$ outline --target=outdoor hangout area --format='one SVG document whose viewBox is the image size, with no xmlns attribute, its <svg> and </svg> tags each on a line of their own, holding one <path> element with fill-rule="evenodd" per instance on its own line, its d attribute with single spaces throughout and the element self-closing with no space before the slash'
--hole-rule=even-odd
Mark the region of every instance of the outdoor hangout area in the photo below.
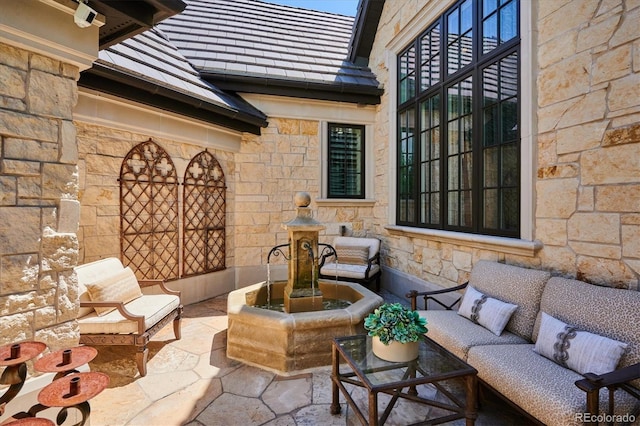
<svg viewBox="0 0 640 426">
<path fill-rule="evenodd" d="M 0 425 L 272 425 L 584 425 L 607 424 L 640 426 L 640 2 L 635 0 L 182 0 L 29 0 L 0 3 Z"/>
</svg>

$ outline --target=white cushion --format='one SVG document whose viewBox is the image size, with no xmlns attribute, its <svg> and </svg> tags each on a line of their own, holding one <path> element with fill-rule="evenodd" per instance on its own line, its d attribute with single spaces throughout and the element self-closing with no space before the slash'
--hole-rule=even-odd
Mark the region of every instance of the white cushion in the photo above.
<svg viewBox="0 0 640 426">
<path fill-rule="evenodd" d="M 542 313 L 539 333 L 534 350 L 538 353 L 565 367 L 569 368 L 581 374 L 591 373 L 602 374 L 615 370 L 618 363 L 626 348 L 627 344 L 602 336 L 588 332 L 579 330 L 543 312 Z"/>
<path fill-rule="evenodd" d="M 321 274 L 330 278 L 335 277 L 339 278 L 364 279 L 368 265 L 362 265 L 327 263 L 321 268 L 320 272 Z M 372 264 L 371 268 L 369 271 L 369 277 L 373 276 L 380 270 L 380 266 L 376 264 Z"/>
<path fill-rule="evenodd" d="M 180 305 L 180 299 L 174 295 L 159 294 L 157 295 L 144 295 L 130 302 L 125 305 L 126 309 L 132 314 L 145 316 L 145 330 L 154 325 Z M 95 312 L 84 317 L 78 319 L 81 334 L 129 334 L 138 332 L 137 322 L 126 319 L 116 309 L 103 316 L 98 316 Z"/>
<path fill-rule="evenodd" d="M 517 305 L 503 302 L 485 295 L 468 285 L 466 291 L 458 311 L 458 314 L 463 316 L 481 325 L 486 328 L 499 337 L 513 313 L 517 309 Z"/>
<path fill-rule="evenodd" d="M 91 301 L 98 302 L 102 302 L 111 301 L 127 303 L 143 295 L 135 275 L 131 269 L 127 267 L 110 276 L 103 279 L 92 282 L 85 283 Z M 94 307 L 95 310 L 100 317 L 116 309 L 112 307 Z"/>
<path fill-rule="evenodd" d="M 80 302 L 91 301 L 85 283 L 98 281 L 114 274 L 123 269 L 124 267 L 119 259 L 114 257 L 109 257 L 92 262 L 76 266 L 74 270 L 76 273 L 78 284 L 78 292 Z M 93 307 L 80 307 L 79 310 L 78 317 L 82 317 L 91 313 L 95 312 Z"/>
<path fill-rule="evenodd" d="M 336 245 L 335 248 L 338 263 L 343 264 L 364 265 L 368 265 L 369 253 L 369 246 L 364 246 Z"/>
</svg>

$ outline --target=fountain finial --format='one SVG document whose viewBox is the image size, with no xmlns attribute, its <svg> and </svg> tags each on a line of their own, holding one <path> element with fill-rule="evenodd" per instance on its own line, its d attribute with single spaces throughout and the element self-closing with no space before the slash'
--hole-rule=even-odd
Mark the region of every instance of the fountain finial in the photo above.
<svg viewBox="0 0 640 426">
<path fill-rule="evenodd" d="M 311 201 L 311 197 L 309 193 L 308 192 L 300 191 L 301 192 L 297 192 L 294 196 L 294 200 L 296 207 L 307 207 L 309 206 Z"/>
</svg>

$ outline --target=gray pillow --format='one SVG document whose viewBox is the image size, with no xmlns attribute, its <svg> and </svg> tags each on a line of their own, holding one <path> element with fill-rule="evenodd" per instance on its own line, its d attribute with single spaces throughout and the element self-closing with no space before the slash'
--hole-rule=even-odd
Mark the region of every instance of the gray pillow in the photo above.
<svg viewBox="0 0 640 426">
<path fill-rule="evenodd" d="M 458 311 L 458 314 L 471 320 L 486 328 L 494 334 L 500 336 L 513 313 L 517 309 L 517 305 L 506 303 L 494 298 L 488 297 L 471 286 L 467 286 L 466 291 Z"/>
<path fill-rule="evenodd" d="M 625 351 L 627 344 L 602 336 L 588 332 L 579 330 L 547 314 L 542 311 L 540 329 L 534 351 L 548 358 L 565 367 L 573 370 L 581 374 L 591 373 L 598 374 L 603 374 L 614 370 Z"/>
</svg>

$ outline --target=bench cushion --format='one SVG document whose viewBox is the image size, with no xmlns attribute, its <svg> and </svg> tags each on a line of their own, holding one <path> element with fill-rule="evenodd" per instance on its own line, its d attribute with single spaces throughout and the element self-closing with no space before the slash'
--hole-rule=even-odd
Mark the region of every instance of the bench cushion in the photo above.
<svg viewBox="0 0 640 426">
<path fill-rule="evenodd" d="M 476 346 L 469 350 L 467 362 L 478 370 L 478 377 L 544 424 L 553 425 L 582 425 L 578 414 L 586 412 L 586 393 L 575 386 L 574 382 L 583 378 L 580 374 L 561 366 L 534 352 L 532 344 L 525 345 L 508 345 Z M 629 413 L 638 401 L 623 391 L 618 390 L 615 397 L 617 414 Z M 602 389 L 600 393 L 600 413 L 606 413 L 608 401 L 608 389 Z"/>
<path fill-rule="evenodd" d="M 457 314 L 457 311 L 445 310 L 427 310 L 425 311 L 418 311 L 420 315 L 427 319 L 427 336 L 460 358 L 466 360 L 470 347 L 478 345 L 519 344 L 525 344 L 530 342 L 510 332 L 505 331 L 498 337 L 490 331 Z"/>
<path fill-rule="evenodd" d="M 174 295 L 159 294 L 157 295 L 144 295 L 130 302 L 125 305 L 126 309 L 132 314 L 145 316 L 145 329 L 148 329 L 154 325 L 180 305 L 180 301 L 179 297 Z M 78 319 L 81 334 L 129 334 L 138 332 L 137 323 L 124 318 L 116 309 L 103 316 L 99 316 L 94 312 Z"/>
<path fill-rule="evenodd" d="M 364 279 L 366 276 L 367 265 L 362 265 L 327 263 L 321 268 L 320 273 L 325 276 L 330 277 L 338 276 L 336 278 Z M 372 264 L 371 268 L 369 271 L 369 277 L 373 276 L 380 271 L 380 266 L 376 264 Z"/>
<path fill-rule="evenodd" d="M 532 341 L 534 326 L 543 290 L 550 276 L 550 272 L 539 270 L 529 269 L 490 261 L 482 260 L 474 265 L 470 278 L 469 284 L 486 295 L 508 303 L 514 304 L 518 306 L 504 329 Z"/>
</svg>

